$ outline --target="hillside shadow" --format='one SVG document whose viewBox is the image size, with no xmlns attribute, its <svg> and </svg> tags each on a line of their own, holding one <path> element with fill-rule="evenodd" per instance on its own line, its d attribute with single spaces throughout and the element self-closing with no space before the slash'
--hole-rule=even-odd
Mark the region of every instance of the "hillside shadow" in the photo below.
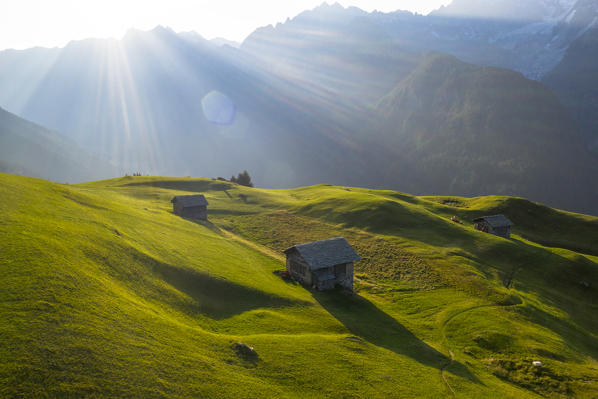
<svg viewBox="0 0 598 399">
<path fill-rule="evenodd" d="M 394 193 L 386 194 L 381 194 L 388 197 L 402 201 L 412 204 L 418 205 L 422 202 L 419 199 L 413 196 L 397 192 L 392 192 Z"/>
<path fill-rule="evenodd" d="M 242 210 L 222 209 L 211 209 L 208 211 L 208 215 L 212 214 L 213 215 L 230 215 L 237 216 L 252 215 L 256 214 L 256 211 L 248 210 Z"/>
<path fill-rule="evenodd" d="M 204 227 L 205 227 L 214 232 L 221 235 L 223 234 L 220 228 L 212 223 L 210 220 L 203 220 L 195 218 L 181 216 L 179 216 L 187 221 L 188 221 Z"/>
<path fill-rule="evenodd" d="M 297 210 L 299 215 L 308 216 L 342 224 L 344 228 L 353 227 L 375 234 L 396 236 L 434 246 L 444 246 L 457 240 L 465 242 L 471 241 L 473 237 L 473 231 L 466 230 L 448 219 L 434 215 L 428 212 L 416 212 L 404 204 L 391 199 L 365 207 L 356 207 L 349 211 L 339 212 L 336 201 L 323 201 L 303 206 Z"/>
<path fill-rule="evenodd" d="M 109 209 L 93 203 L 91 199 L 87 198 L 83 195 L 76 193 L 65 192 L 63 195 L 64 198 L 68 200 L 72 201 L 82 206 L 88 207 L 94 209 L 100 210 L 109 211 Z"/>
<path fill-rule="evenodd" d="M 449 358 L 422 341 L 396 320 L 381 310 L 368 300 L 358 295 L 349 295 L 336 291 L 330 292 L 314 292 L 313 296 L 326 310 L 338 320 L 354 335 L 372 344 L 392 351 L 398 354 L 410 357 L 422 364 L 439 370 L 450 362 Z M 481 383 L 465 366 L 457 362 L 453 361 L 448 369 L 451 373 L 475 383 Z"/>
<path fill-rule="evenodd" d="M 297 301 L 266 293 L 203 273 L 188 269 L 178 267 L 155 261 L 152 266 L 153 272 L 157 274 L 166 282 L 179 291 L 190 297 L 193 301 L 189 303 L 183 303 L 184 310 L 191 314 L 199 313 L 215 320 L 223 320 L 245 312 L 260 308 L 279 308 L 297 305 Z"/>
<path fill-rule="evenodd" d="M 592 353 L 592 357 L 598 356 L 598 340 L 596 336 L 587 334 L 598 330 L 598 319 L 594 317 L 598 306 L 598 263 L 582 255 L 570 259 L 561 254 L 533 246 L 525 242 L 518 241 L 518 245 L 528 251 L 530 259 L 518 272 L 514 279 L 514 286 L 520 292 L 537 296 L 544 305 L 559 309 L 568 317 L 559 318 L 529 303 L 520 310 L 529 320 L 542 326 L 559 335 L 567 344 L 583 353 Z M 586 347 L 579 346 L 583 342 Z"/>
<path fill-rule="evenodd" d="M 227 182 L 217 181 L 193 180 L 161 180 L 157 181 L 153 181 L 131 182 L 122 186 L 141 186 L 154 187 L 173 190 L 192 192 L 217 191 L 225 191 L 234 187 L 232 184 Z"/>
<path fill-rule="evenodd" d="M 588 333 L 589 330 L 585 330 L 577 324 L 565 319 L 557 317 L 528 303 L 525 307 L 520 309 L 520 313 L 532 322 L 542 326 L 550 330 L 559 335 L 564 342 L 571 348 L 573 348 L 576 352 L 585 354 L 598 359 L 598 338 L 594 335 Z M 548 352 L 547 357 L 555 358 L 561 355 Z"/>
<path fill-rule="evenodd" d="M 557 309 L 568 316 L 566 318 L 558 317 L 528 302 L 524 305 L 516 308 L 518 314 L 525 317 L 528 321 L 551 331 L 571 348 L 580 353 L 589 354 L 593 357 L 598 356 L 598 338 L 590 333 L 598 329 L 598 319 L 594 317 L 598 302 L 598 263 L 581 255 L 570 258 L 546 248 L 539 247 L 517 238 L 511 238 L 482 252 L 477 256 L 470 257 L 476 264 L 476 269 L 484 273 L 486 279 L 491 279 L 490 269 L 497 270 L 501 285 L 518 293 L 526 294 L 539 299 L 543 305 Z M 523 302 L 517 296 L 512 295 L 507 301 L 506 305 L 515 305 Z M 517 298 L 513 303 L 511 298 Z"/>
</svg>

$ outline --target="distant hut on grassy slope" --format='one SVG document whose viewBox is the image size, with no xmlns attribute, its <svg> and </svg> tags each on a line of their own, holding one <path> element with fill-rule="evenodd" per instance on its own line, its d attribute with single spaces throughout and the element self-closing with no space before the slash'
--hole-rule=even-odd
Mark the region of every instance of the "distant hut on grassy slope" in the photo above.
<svg viewBox="0 0 598 399">
<path fill-rule="evenodd" d="M 344 237 L 337 237 L 332 239 L 297 245 L 285 250 L 287 271 L 291 274 L 292 277 L 306 285 L 314 287 L 319 290 L 327 290 L 332 289 L 339 285 L 351 291 L 353 290 L 353 282 L 354 262 L 361 260 L 361 259 Z"/>
<path fill-rule="evenodd" d="M 208 203 L 204 195 L 190 195 L 186 196 L 176 196 L 170 201 L 173 205 L 173 210 L 176 215 L 183 217 L 203 220 L 207 220 L 207 207 Z"/>
<path fill-rule="evenodd" d="M 474 228 L 477 230 L 495 235 L 506 238 L 510 238 L 511 230 L 513 224 L 505 215 L 499 214 L 501 215 L 486 216 L 474 219 Z"/>
</svg>

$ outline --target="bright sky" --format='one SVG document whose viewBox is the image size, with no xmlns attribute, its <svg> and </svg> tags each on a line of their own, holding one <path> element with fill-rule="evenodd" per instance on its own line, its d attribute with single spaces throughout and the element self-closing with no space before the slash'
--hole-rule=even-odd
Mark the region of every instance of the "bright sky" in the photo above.
<svg viewBox="0 0 598 399">
<path fill-rule="evenodd" d="M 241 41 L 258 27 L 281 22 L 307 9 L 311 9 L 321 4 L 323 0 L 136 0 L 0 0 L 0 49 L 13 48 L 21 49 L 36 46 L 54 47 L 64 45 L 71 40 L 93 37 L 110 37 L 121 38 L 129 28 L 148 30 L 158 25 L 168 26 L 177 31 L 195 31 L 206 38 L 223 37 L 230 40 Z M 343 6 L 356 6 L 367 11 L 378 10 L 388 12 L 400 9 L 426 14 L 451 0 L 340 0 Z"/>
</svg>

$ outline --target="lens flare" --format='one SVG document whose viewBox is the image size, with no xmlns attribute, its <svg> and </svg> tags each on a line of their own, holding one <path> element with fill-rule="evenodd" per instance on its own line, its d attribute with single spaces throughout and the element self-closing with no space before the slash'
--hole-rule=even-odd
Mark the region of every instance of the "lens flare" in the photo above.
<svg viewBox="0 0 598 399">
<path fill-rule="evenodd" d="M 218 91 L 212 91 L 205 96 L 204 96 L 201 102 L 204 114 L 209 122 L 219 125 L 230 125 L 234 123 L 236 112 L 236 107 L 232 100 L 226 95 Z"/>
</svg>

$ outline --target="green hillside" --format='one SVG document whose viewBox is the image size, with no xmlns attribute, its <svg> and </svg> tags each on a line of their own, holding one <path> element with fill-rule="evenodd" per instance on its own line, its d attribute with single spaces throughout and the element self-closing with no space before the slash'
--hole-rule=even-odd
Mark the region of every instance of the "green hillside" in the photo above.
<svg viewBox="0 0 598 399">
<path fill-rule="evenodd" d="M 77 185 L 64 185 L 0 173 L 0 397 L 371 397 L 470 397 L 474 398 L 595 397 L 598 383 L 598 218 L 558 211 L 514 197 L 415 197 L 399 193 L 323 185 L 289 190 L 254 189 L 209 179 L 129 177 Z M 364 259 L 356 265 L 356 295 L 314 292 L 279 278 L 272 272 L 285 268 L 281 250 L 293 244 L 342 234 Z M 193 222 L 173 215 L 169 200 L 175 195 L 202 192 L 209 201 L 210 222 Z M 475 216 L 503 212 L 516 223 L 511 241 L 473 231 L 470 221 Z M 258 357 L 246 356 L 235 347 L 236 342 L 254 347 Z M 458 216 L 465 224 L 450 222 L 450 216 Z M 544 367 L 531 366 L 538 359 Z"/>
</svg>

